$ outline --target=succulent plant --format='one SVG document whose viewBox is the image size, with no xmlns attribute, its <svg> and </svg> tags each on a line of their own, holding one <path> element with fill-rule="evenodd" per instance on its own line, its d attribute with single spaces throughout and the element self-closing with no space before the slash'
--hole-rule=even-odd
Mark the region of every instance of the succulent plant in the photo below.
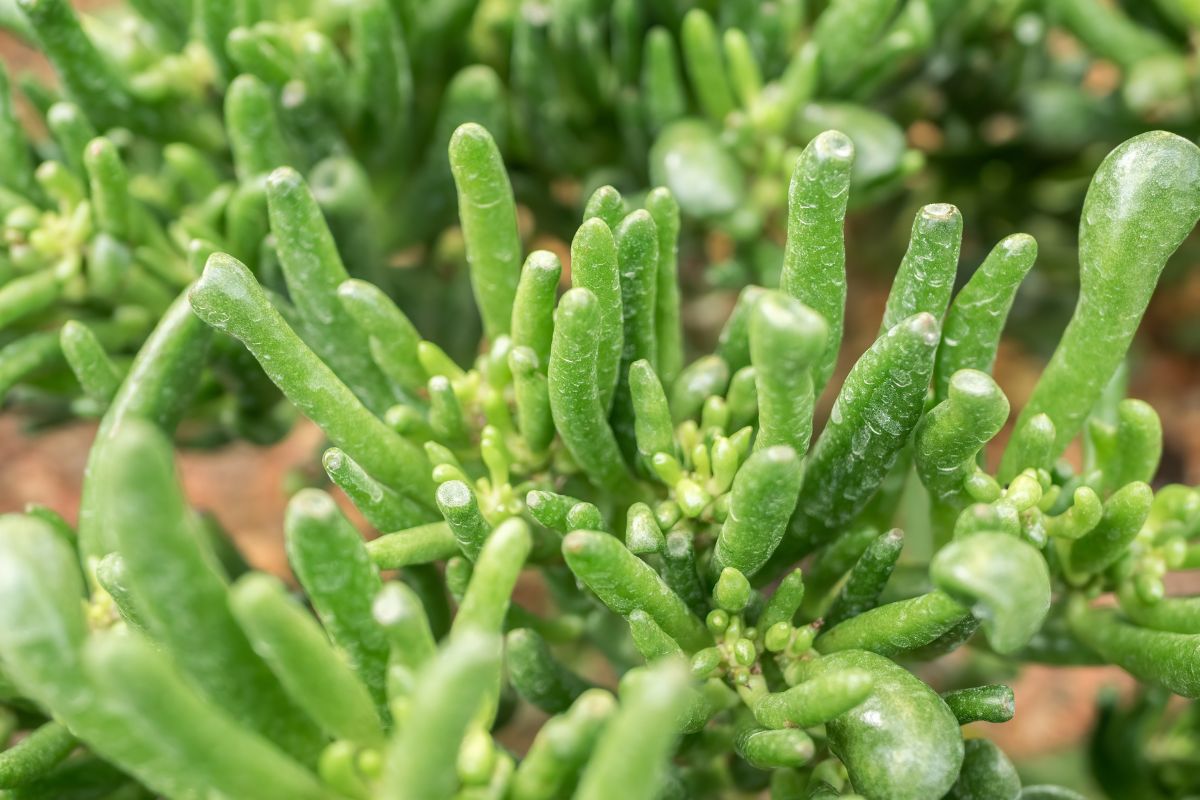
<svg viewBox="0 0 1200 800">
<path fill-rule="evenodd" d="M 1009 416 L 1009 402 L 990 374 L 1004 318 L 1037 253 L 1033 239 L 1017 233 L 999 243 L 983 268 L 954 294 L 962 219 L 954 206 L 929 205 L 918 215 L 876 339 L 841 383 L 827 423 L 814 435 L 814 402 L 831 383 L 846 301 L 842 227 L 855 153 L 845 134 L 824 131 L 802 152 L 792 176 L 782 289 L 747 289 L 713 352 L 684 365 L 675 279 L 679 210 L 669 190 L 651 190 L 642 209 L 587 217 L 573 238 L 569 274 L 551 252 L 521 253 L 514 196 L 497 145 L 480 125 L 456 130 L 448 148 L 470 273 L 486 336 L 470 368 L 455 363 L 373 285 L 347 276 L 313 195 L 292 168 L 276 169 L 265 181 L 271 227 L 290 300 L 273 299 L 246 265 L 219 251 L 164 315 L 108 404 L 91 454 L 77 532 L 45 507 L 0 518 L 0 687 L 12 726 L 37 729 L 0 757 L 0 784 L 14 797 L 458 798 L 722 797 L 768 790 L 772 797 L 1075 797 L 1065 788 L 1024 786 L 1005 753 L 959 726 L 1013 717 L 1013 692 L 995 683 L 939 694 L 908 667 L 965 646 L 1018 662 L 1118 664 L 1154 691 L 1200 697 L 1197 598 L 1164 596 L 1164 573 L 1200 566 L 1200 492 L 1181 485 L 1150 489 L 1163 443 L 1158 417 L 1145 402 L 1123 398 L 1121 364 L 1164 263 L 1200 217 L 1200 149 L 1171 133 L 1145 133 L 1118 146 L 1095 174 L 1080 223 L 1080 303 L 996 467 L 984 453 Z M 190 508 L 175 476 L 169 436 L 216 330 L 239 340 L 283 393 L 329 437 L 325 471 L 378 535 L 366 542 L 329 493 L 307 488 L 292 497 L 285 522 L 287 557 L 305 598 L 300 604 L 278 580 L 247 568 Z M 499 739 L 519 703 L 551 715 L 523 754 Z M 1085 444 L 1080 468 L 1059 457 L 1077 435 Z M 1174 733 L 1181 754 L 1198 747 L 1185 726 Z M 1092 608 L 1093 597 L 1115 591 L 1117 609 Z M 531 604 L 525 588 L 542 587 L 544 608 Z"/>
</svg>

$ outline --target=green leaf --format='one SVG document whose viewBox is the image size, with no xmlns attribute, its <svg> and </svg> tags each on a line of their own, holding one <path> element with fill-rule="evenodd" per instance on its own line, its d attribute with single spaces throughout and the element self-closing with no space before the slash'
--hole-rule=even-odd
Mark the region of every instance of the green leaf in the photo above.
<svg viewBox="0 0 1200 800">
<path fill-rule="evenodd" d="M 1037 633 L 1049 609 L 1051 598 L 1050 574 L 1042 554 L 1024 541 L 1003 533 L 977 533 L 951 542 L 935 556 L 930 568 L 931 578 L 936 586 L 970 606 L 973 615 L 981 621 L 990 645 L 1001 654 L 1011 653 L 1023 646 Z"/>
</svg>

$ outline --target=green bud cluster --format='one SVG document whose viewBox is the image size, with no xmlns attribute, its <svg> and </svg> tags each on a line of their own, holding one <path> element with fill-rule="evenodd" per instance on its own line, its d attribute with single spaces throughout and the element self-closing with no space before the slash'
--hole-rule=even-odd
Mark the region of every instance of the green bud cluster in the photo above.
<svg viewBox="0 0 1200 800">
<path fill-rule="evenodd" d="M 1025 786 L 997 746 L 963 737 L 962 724 L 1012 718 L 1012 692 L 994 683 L 940 695 L 905 665 L 965 647 L 1015 661 L 1114 663 L 1155 689 L 1200 698 L 1197 598 L 1165 596 L 1165 572 L 1196 565 L 1200 493 L 1190 486 L 1150 489 L 1161 451 L 1161 425 L 1148 405 L 1123 398 L 1121 365 L 1165 262 L 1200 217 L 1200 147 L 1161 131 L 1123 142 L 1098 168 L 1082 212 L 1079 305 L 997 466 L 983 452 L 1007 420 L 1010 405 L 990 374 L 1004 318 L 1036 248 L 1029 236 L 1007 237 L 982 271 L 954 294 L 963 218 L 951 204 L 920 209 L 876 339 L 839 385 L 825 426 L 813 422 L 840 346 L 847 280 L 840 239 L 856 150 L 844 133 L 821 132 L 798 158 L 792 176 L 781 290 L 747 289 L 713 352 L 685 363 L 675 280 L 679 206 L 669 188 L 654 189 L 632 210 L 614 187 L 598 189 L 572 242 L 569 270 L 547 251 L 521 254 L 511 179 L 488 130 L 471 122 L 456 129 L 448 146 L 467 260 L 486 336 L 468 367 L 429 340 L 382 291 L 348 276 L 313 194 L 294 168 L 275 168 L 263 181 L 269 229 L 289 299 L 275 299 L 249 267 L 227 252 L 210 254 L 199 278 L 172 303 L 108 402 L 90 458 L 78 531 L 44 509 L 0 518 L 0 701 L 46 722 L 0 758 L 0 780 L 9 792 L 83 779 L 174 797 L 384 798 L 725 797 L 769 789 L 772 798 L 858 796 L 878 800 L 979 796 L 1073 796 L 1065 789 Z M 292 496 L 285 521 L 287 557 L 306 602 L 238 560 L 187 503 L 174 472 L 169 438 L 213 333 L 239 340 L 273 384 L 329 437 L 325 471 L 378 534 L 366 543 L 329 493 L 308 488 Z M 551 715 L 524 754 L 510 752 L 498 737 L 522 702 Z M 1078 435 L 1088 443 L 1080 470 L 1059 457 Z M 530 603 L 527 586 L 541 585 L 546 604 Z M 1116 610 L 1091 604 L 1115 591 Z"/>
</svg>

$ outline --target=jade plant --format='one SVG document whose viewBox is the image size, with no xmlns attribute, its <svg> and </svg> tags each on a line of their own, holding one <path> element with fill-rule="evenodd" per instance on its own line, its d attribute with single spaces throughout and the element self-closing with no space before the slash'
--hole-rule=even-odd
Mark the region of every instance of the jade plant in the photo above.
<svg viewBox="0 0 1200 800">
<path fill-rule="evenodd" d="M 834 378 L 846 300 L 843 225 L 856 149 L 842 132 L 821 132 L 801 153 L 792 175 L 781 289 L 747 288 L 712 353 L 684 363 L 676 280 L 679 207 L 668 189 L 653 189 L 638 210 L 597 202 L 572 239 L 569 270 L 548 250 L 522 254 L 513 193 L 497 144 L 482 126 L 463 125 L 448 147 L 474 292 L 486 334 L 473 365 L 458 364 L 416 328 L 378 286 L 348 277 L 315 199 L 295 169 L 279 168 L 266 177 L 271 229 L 290 300 L 274 299 L 245 264 L 220 251 L 164 314 L 107 405 L 89 461 L 77 531 L 43 506 L 0 518 L 0 691 L 7 725 L 30 733 L 0 755 L 0 785 L 8 797 L 457 798 L 863 797 L 868 798 L 1076 798 L 1064 787 L 1025 786 L 1003 751 L 960 726 L 1013 718 L 1013 693 L 1002 682 L 931 688 L 917 667 L 959 648 L 1009 662 L 1118 664 L 1153 691 L 1200 698 L 1197 598 L 1165 596 L 1165 573 L 1200 566 L 1200 491 L 1177 484 L 1151 490 L 1163 442 L 1158 417 L 1146 403 L 1123 397 L 1122 362 L 1165 262 L 1200 217 L 1200 148 L 1168 132 L 1145 133 L 1118 146 L 1096 172 L 1081 215 L 1079 304 L 997 464 L 985 450 L 1010 416 L 1009 401 L 989 373 L 1009 308 L 1037 253 L 1027 234 L 1007 236 L 959 292 L 953 291 L 963 222 L 955 206 L 932 204 L 918 213 L 875 340 L 839 384 Z M 169 438 L 216 333 L 238 339 L 282 392 L 329 437 L 324 470 L 374 532 L 365 540 L 331 494 L 310 488 L 293 495 L 285 519 L 286 552 L 303 599 L 275 578 L 248 568 L 186 499 L 175 475 Z M 507 738 L 526 705 L 549 715 L 527 747 Z M 837 388 L 827 423 L 814 422 L 816 400 Z M 1194 754 L 1200 742 L 1184 728 L 1174 746 Z M 78 369 L 106 371 L 102 347 Z M 1180 798 L 1196 785 L 1176 770 Z M 1112 593 L 1116 608 L 1094 607 L 1094 598 Z M 1079 437 L 1081 459 L 1059 457 Z"/>
</svg>

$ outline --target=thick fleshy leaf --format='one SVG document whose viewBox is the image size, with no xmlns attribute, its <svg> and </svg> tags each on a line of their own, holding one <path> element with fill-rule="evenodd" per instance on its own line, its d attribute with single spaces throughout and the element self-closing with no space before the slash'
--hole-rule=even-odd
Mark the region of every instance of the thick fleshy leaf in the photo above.
<svg viewBox="0 0 1200 800">
<path fill-rule="evenodd" d="M 742 204 L 745 192 L 745 177 L 739 165 L 719 141 L 712 127 L 698 120 L 686 119 L 672 124 L 663 130 L 650 151 L 650 169 L 653 183 L 667 187 L 675 197 L 681 209 L 688 215 L 703 218 L 721 217 L 734 211 Z"/>
<path fill-rule="evenodd" d="M 929 570 L 934 584 L 943 591 L 971 605 L 972 612 L 981 622 L 990 645 L 999 653 L 1010 653 L 1025 645 L 1039 629 L 1048 611 L 1051 597 L 1050 575 L 1044 559 L 1035 548 L 1022 540 L 1001 533 L 980 533 L 952 542 L 936 555 Z"/>
</svg>

